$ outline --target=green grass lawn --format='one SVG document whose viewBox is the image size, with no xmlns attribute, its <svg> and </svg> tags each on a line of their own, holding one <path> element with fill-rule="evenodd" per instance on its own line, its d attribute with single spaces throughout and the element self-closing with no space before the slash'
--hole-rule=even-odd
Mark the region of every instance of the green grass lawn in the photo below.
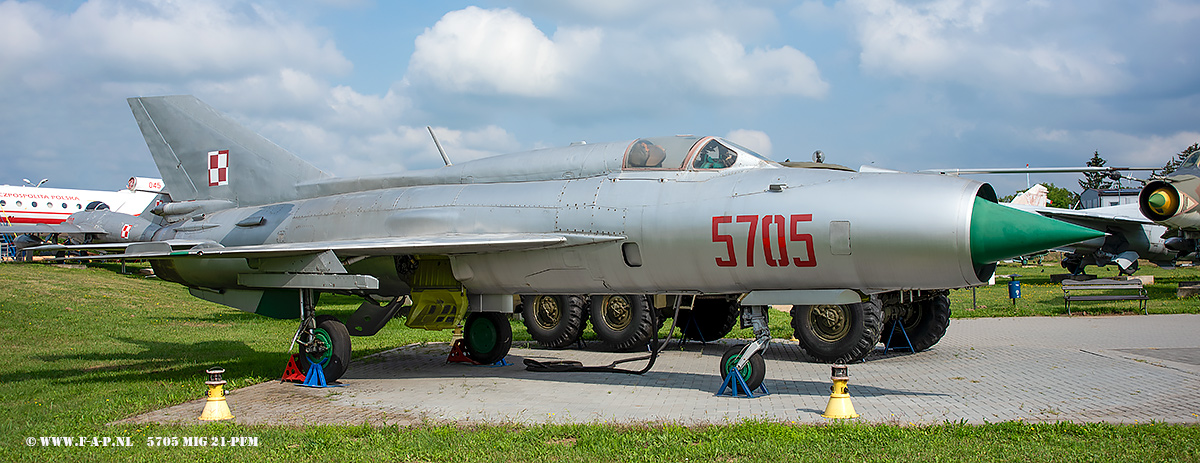
<svg viewBox="0 0 1200 463">
<path fill-rule="evenodd" d="M 296 322 L 255 316 L 193 298 L 179 285 L 118 272 L 116 264 L 73 268 L 33 264 L 4 264 L 0 266 L 0 313 L 9 321 L 0 327 L 0 344 L 7 355 L 0 369 L 0 461 L 93 460 L 319 461 L 372 459 L 410 461 L 798 461 L 804 459 L 868 461 L 973 460 L 1029 461 L 1200 460 L 1200 427 L 1157 424 L 1126 425 L 1025 424 L 906 426 L 845 424 L 814 426 L 760 423 L 691 427 L 667 426 L 544 425 L 540 426 L 485 425 L 466 427 L 431 425 L 408 428 L 343 426 L 273 427 L 213 423 L 193 427 L 106 425 L 113 421 L 203 396 L 206 367 L 225 366 L 232 389 L 280 377 Z M 970 311 L 970 290 L 953 292 L 954 316 L 1062 315 L 1061 291 L 1047 282 L 1054 269 L 1003 267 L 998 273 L 1022 273 L 1024 297 L 1013 308 L 1004 285 L 978 289 L 979 308 Z M 374 337 L 353 338 L 356 357 L 412 343 L 449 341 L 451 333 L 413 330 L 392 322 Z M 1174 299 L 1174 281 L 1200 278 L 1200 271 L 1163 272 L 1151 289 L 1151 313 L 1195 312 L 1195 301 Z M 41 436 L 131 437 L 133 448 L 28 448 L 26 438 Z M 146 447 L 146 438 L 161 437 L 257 437 L 256 448 Z M 360 302 L 352 298 L 324 297 L 321 310 L 346 318 Z M 1133 302 L 1088 305 L 1093 313 L 1127 313 L 1137 310 Z M 779 337 L 791 336 L 787 313 L 771 312 L 772 333 Z M 529 339 L 519 321 L 514 322 L 515 339 Z M 733 336 L 750 337 L 749 330 L 737 330 Z"/>
<path fill-rule="evenodd" d="M 1051 283 L 1050 275 L 1066 273 L 1059 265 L 1029 265 L 1003 264 L 996 271 L 996 285 L 975 288 L 976 306 L 972 311 L 972 289 L 951 290 L 951 308 L 953 318 L 1005 317 L 1016 316 L 1067 316 L 1063 298 L 1063 293 L 1059 284 Z M 1200 267 L 1182 267 L 1170 270 L 1165 270 L 1145 262 L 1136 275 L 1154 275 L 1154 284 L 1145 286 L 1148 296 L 1147 310 L 1150 314 L 1181 313 L 1200 313 L 1200 301 L 1195 298 L 1180 299 L 1175 296 L 1180 281 L 1200 281 Z M 1076 302 L 1072 304 L 1072 314 L 1079 315 L 1142 314 L 1138 301 L 1105 301 L 1101 302 Z M 1021 282 L 1021 298 L 1014 301 L 1009 298 L 1008 284 L 1012 279 L 1000 275 L 1020 275 L 1014 278 Z M 1087 273 L 1103 278 L 1111 278 L 1117 275 L 1115 266 L 1103 267 L 1087 267 Z"/>
</svg>

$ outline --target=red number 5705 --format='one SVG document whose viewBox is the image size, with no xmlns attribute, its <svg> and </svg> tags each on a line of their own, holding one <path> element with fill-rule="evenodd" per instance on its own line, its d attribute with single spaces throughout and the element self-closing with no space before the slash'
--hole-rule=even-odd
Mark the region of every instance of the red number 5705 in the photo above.
<svg viewBox="0 0 1200 463">
<path fill-rule="evenodd" d="M 812 214 L 792 214 L 787 221 L 783 215 L 743 215 L 733 216 L 712 216 L 712 242 L 717 243 L 724 243 L 726 248 L 726 257 L 716 257 L 716 264 L 721 267 L 734 267 L 738 265 L 733 235 L 722 233 L 720 229 L 722 224 L 743 223 L 747 224 L 745 261 L 747 267 L 754 267 L 755 244 L 761 234 L 763 252 L 767 265 L 773 267 L 786 267 L 791 263 L 798 267 L 816 267 L 812 234 L 798 233 L 798 223 L 812 221 Z M 788 242 L 803 243 L 805 248 L 805 257 L 794 257 L 789 260 Z"/>
</svg>

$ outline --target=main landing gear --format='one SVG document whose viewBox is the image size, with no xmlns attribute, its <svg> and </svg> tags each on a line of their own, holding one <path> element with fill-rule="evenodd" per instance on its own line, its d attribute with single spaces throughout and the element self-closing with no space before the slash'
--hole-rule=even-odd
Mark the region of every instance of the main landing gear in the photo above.
<svg viewBox="0 0 1200 463">
<path fill-rule="evenodd" d="M 465 348 L 467 357 L 479 364 L 493 364 L 504 358 L 510 350 L 512 342 L 512 334 L 511 327 L 505 314 L 495 313 L 476 312 L 469 314 L 466 318 L 463 331 Z"/>
<path fill-rule="evenodd" d="M 299 293 L 301 320 L 300 325 L 293 339 L 293 344 L 301 346 L 297 365 L 301 371 L 308 371 L 314 365 L 319 365 L 326 381 L 332 382 L 342 377 L 347 370 L 351 359 L 351 332 L 343 322 L 330 315 L 316 316 L 315 309 L 317 299 L 315 290 L 302 288 Z M 468 358 L 480 364 L 492 364 L 502 359 L 509 353 L 512 343 L 512 330 L 506 314 L 489 312 L 472 312 L 465 317 L 463 333 L 465 352 Z M 350 317 L 356 335 L 367 336 L 375 334 L 396 312 L 402 300 L 398 299 L 384 307 L 368 303 L 368 309 L 361 317 L 358 311 Z"/>
<path fill-rule="evenodd" d="M 313 364 L 320 364 L 326 381 L 335 381 L 344 375 L 349 365 L 351 354 L 351 344 L 349 332 L 344 324 L 334 317 L 327 315 L 315 316 L 316 297 L 311 289 L 300 290 L 301 324 L 294 338 L 294 342 L 300 345 L 301 354 L 299 364 L 301 371 L 308 371 Z"/>
<path fill-rule="evenodd" d="M 862 359 L 873 349 L 879 340 L 883 322 L 879 301 L 872 299 L 864 302 L 840 305 L 796 305 L 791 309 L 792 325 L 801 350 L 818 362 L 829 363 L 851 363 Z"/>
</svg>

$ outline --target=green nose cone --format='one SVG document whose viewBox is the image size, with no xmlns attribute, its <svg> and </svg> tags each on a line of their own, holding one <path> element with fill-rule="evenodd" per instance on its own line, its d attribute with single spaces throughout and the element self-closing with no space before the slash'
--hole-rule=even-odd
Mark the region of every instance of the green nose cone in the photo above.
<svg viewBox="0 0 1200 463">
<path fill-rule="evenodd" d="M 1160 191 L 1156 191 L 1150 195 L 1147 201 L 1151 206 L 1157 210 L 1162 210 L 1167 203 L 1168 199 L 1166 194 Z"/>
<path fill-rule="evenodd" d="M 1104 232 L 1044 217 L 1040 215 L 993 203 L 980 197 L 975 197 L 970 228 L 970 243 L 973 262 L 978 265 L 987 264 L 1005 259 L 1050 249 L 1060 246 L 1103 236 Z"/>
</svg>

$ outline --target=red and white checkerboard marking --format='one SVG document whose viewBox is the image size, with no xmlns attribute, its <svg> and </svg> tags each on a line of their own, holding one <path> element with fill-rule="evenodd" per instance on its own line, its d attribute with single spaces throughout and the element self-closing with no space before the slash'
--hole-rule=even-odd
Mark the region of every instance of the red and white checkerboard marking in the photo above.
<svg viewBox="0 0 1200 463">
<path fill-rule="evenodd" d="M 229 150 L 221 150 L 219 151 L 212 151 L 208 152 L 209 167 L 208 171 L 209 175 L 209 186 L 219 186 L 228 184 L 228 160 Z"/>
</svg>

